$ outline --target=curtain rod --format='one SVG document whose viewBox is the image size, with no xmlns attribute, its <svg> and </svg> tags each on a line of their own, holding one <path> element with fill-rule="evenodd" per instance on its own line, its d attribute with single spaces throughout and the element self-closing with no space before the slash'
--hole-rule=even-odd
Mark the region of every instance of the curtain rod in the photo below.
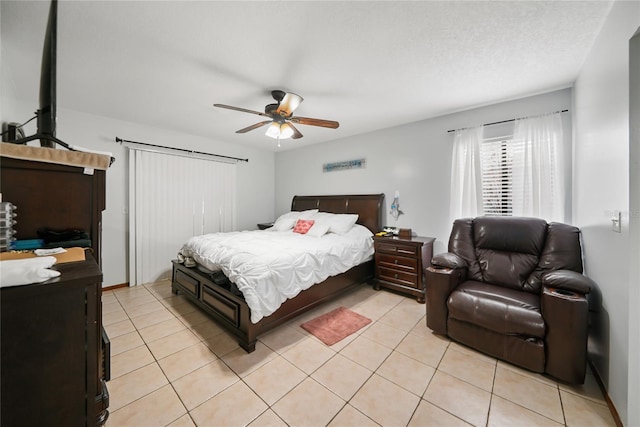
<svg viewBox="0 0 640 427">
<path fill-rule="evenodd" d="M 489 123 L 484 124 L 481 126 L 488 126 L 500 124 L 505 123 L 512 122 L 522 118 L 512 118 L 514 119 L 510 119 Z M 463 130 L 468 128 L 461 128 L 459 129 L 448 130 L 447 133 L 455 132 L 457 130 Z M 553 113 L 561 113 L 568 112 L 568 109 L 557 111 Z"/>
<path fill-rule="evenodd" d="M 114 141 L 122 145 L 123 141 L 125 143 L 136 144 L 149 147 L 159 148 L 167 150 L 172 150 L 186 153 L 210 156 L 232 160 L 239 161 L 247 162 L 250 160 L 247 158 L 241 158 L 209 153 L 191 150 L 171 147 L 164 146 L 146 143 L 127 140 L 120 138 L 116 136 Z"/>
</svg>

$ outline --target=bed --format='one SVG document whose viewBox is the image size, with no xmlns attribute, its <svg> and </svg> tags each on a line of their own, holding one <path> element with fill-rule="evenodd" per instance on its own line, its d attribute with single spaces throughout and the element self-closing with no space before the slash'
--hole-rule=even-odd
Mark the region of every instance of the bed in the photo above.
<svg viewBox="0 0 640 427">
<path fill-rule="evenodd" d="M 242 294 L 238 293 L 233 284 L 223 284 L 213 276 L 197 267 L 188 267 L 174 259 L 172 273 L 172 292 L 182 294 L 214 319 L 226 330 L 237 338 L 240 345 L 247 352 L 254 351 L 258 336 L 307 311 L 322 304 L 371 279 L 374 271 L 373 260 L 366 261 L 340 274 L 335 275 L 302 291 L 295 297 L 287 300 L 274 312 L 255 323 L 251 322 L 251 311 Z M 358 214 L 357 223 L 365 227 L 373 233 L 381 230 L 384 194 L 359 195 L 293 196 L 291 211 L 304 211 L 315 209 L 324 212 L 343 214 Z"/>
</svg>

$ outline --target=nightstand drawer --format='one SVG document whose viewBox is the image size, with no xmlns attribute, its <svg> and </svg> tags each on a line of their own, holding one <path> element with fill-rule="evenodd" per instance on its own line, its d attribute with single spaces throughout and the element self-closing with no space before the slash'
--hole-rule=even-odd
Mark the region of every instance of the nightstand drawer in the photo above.
<svg viewBox="0 0 640 427">
<path fill-rule="evenodd" d="M 376 251 L 401 255 L 414 256 L 418 255 L 420 250 L 420 246 L 412 245 L 404 245 L 397 243 L 393 242 L 376 242 Z"/>
<path fill-rule="evenodd" d="M 417 274 L 400 271 L 396 269 L 385 268 L 381 266 L 379 268 L 379 279 L 403 285 L 418 288 L 418 276 Z"/>
<path fill-rule="evenodd" d="M 383 254 L 379 254 L 377 258 L 377 262 L 380 267 L 384 267 L 392 269 L 396 269 L 400 271 L 416 274 L 418 267 L 418 260 L 415 258 L 409 258 L 391 255 Z"/>
</svg>

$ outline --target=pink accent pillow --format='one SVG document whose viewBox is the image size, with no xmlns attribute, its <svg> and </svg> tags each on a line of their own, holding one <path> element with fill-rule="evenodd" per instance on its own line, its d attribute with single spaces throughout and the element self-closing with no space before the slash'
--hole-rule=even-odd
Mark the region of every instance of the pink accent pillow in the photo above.
<svg viewBox="0 0 640 427">
<path fill-rule="evenodd" d="M 313 225 L 315 221 L 314 220 L 310 220 L 298 219 L 293 229 L 293 232 L 301 234 L 306 234 Z"/>
</svg>

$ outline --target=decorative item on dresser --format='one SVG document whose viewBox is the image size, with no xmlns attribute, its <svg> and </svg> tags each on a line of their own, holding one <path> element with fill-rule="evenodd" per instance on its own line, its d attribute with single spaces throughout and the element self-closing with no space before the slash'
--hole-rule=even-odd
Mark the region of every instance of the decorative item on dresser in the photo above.
<svg viewBox="0 0 640 427">
<path fill-rule="evenodd" d="M 100 266 L 101 228 L 102 212 L 105 208 L 105 177 L 111 158 L 104 155 L 4 143 L 0 143 L 0 193 L 18 207 L 19 220 L 15 225 L 17 235 L 23 238 L 36 238 L 38 228 L 63 229 L 84 229 L 90 237 L 90 247 L 82 253 L 81 261 L 55 264 L 52 268 L 60 272 L 60 276 L 41 283 L 2 288 L 0 295 L 1 360 L 0 425 L 38 425 L 91 426 L 104 424 L 108 416 L 109 397 L 105 381 L 109 380 L 109 340 L 102 326 L 102 274 Z"/>
<path fill-rule="evenodd" d="M 409 236 L 405 237 L 395 236 L 374 236 L 375 262 L 375 289 L 379 290 L 381 286 L 415 297 L 418 303 L 425 303 L 425 290 L 423 274 L 423 269 L 429 266 L 432 255 L 434 238 L 429 237 Z"/>
</svg>

